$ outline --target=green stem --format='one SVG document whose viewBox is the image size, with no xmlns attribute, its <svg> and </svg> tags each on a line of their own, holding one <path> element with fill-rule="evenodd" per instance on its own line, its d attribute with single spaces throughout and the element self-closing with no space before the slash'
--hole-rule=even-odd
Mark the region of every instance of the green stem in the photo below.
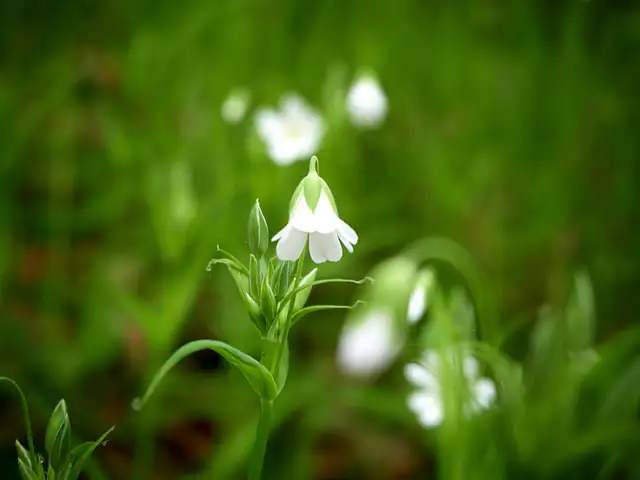
<svg viewBox="0 0 640 480">
<path fill-rule="evenodd" d="M 0 377 L 0 381 L 6 381 L 12 384 L 18 392 L 20 397 L 21 402 L 25 420 L 25 426 L 27 434 L 27 438 L 29 450 L 31 456 L 34 461 L 37 459 L 34 446 L 32 431 L 29 412 L 28 405 L 25 397 L 22 391 L 19 386 L 15 381 L 10 378 L 6 377 Z"/>
<path fill-rule="evenodd" d="M 283 331 L 281 335 L 277 340 L 279 344 L 275 358 L 275 363 L 272 368 L 271 371 L 274 377 L 277 378 L 279 368 L 281 359 L 291 326 L 291 324 L 294 314 L 295 303 L 300 285 L 306 252 L 306 242 L 297 264 L 297 268 L 294 281 L 294 287 L 292 291 L 294 293 L 289 303 L 289 307 Z"/>
<path fill-rule="evenodd" d="M 249 480 L 260 480 L 265 456 L 271 422 L 273 405 L 273 401 L 265 399 L 261 399 L 261 409 L 253 450 L 250 461 L 249 468 Z"/>
</svg>

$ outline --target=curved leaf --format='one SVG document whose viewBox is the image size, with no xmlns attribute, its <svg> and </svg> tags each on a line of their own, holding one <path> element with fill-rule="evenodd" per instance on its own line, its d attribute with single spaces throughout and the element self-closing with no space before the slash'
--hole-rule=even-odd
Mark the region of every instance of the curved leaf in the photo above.
<svg viewBox="0 0 640 480">
<path fill-rule="evenodd" d="M 360 304 L 364 304 L 365 302 L 359 300 L 351 305 L 317 305 L 304 308 L 300 310 L 294 314 L 291 324 L 292 326 L 296 324 L 299 320 L 308 314 L 318 311 L 326 310 L 345 309 L 350 310 L 354 308 Z"/>
<path fill-rule="evenodd" d="M 197 340 L 184 345 L 173 353 L 155 375 L 142 399 L 135 399 L 133 403 L 134 409 L 140 410 L 155 391 L 166 374 L 178 363 L 187 356 L 202 350 L 212 350 L 218 353 L 230 363 L 239 369 L 254 390 L 261 398 L 274 399 L 277 395 L 276 383 L 271 374 L 265 367 L 252 357 L 226 343 L 214 340 Z"/>
<path fill-rule="evenodd" d="M 107 436 L 113 431 L 115 427 L 112 427 L 104 433 L 98 440 L 91 442 L 86 442 L 75 447 L 71 453 L 73 463 L 70 472 L 69 470 L 68 480 L 77 480 L 87 460 L 98 446 L 102 444 Z"/>
<path fill-rule="evenodd" d="M 466 282 L 474 301 L 481 333 L 485 341 L 495 345 L 498 341 L 498 331 L 494 309 L 486 293 L 486 282 L 471 254 L 457 243 L 445 238 L 431 237 L 420 240 L 405 250 L 404 255 L 421 263 L 428 263 L 434 261 L 442 261 L 453 267 L 463 278 Z"/>
<path fill-rule="evenodd" d="M 279 312 L 283 309 L 286 304 L 290 302 L 294 295 L 304 290 L 317 285 L 332 283 L 348 283 L 360 285 L 368 282 L 372 282 L 375 280 L 370 277 L 365 277 L 359 280 L 345 279 L 335 278 L 316 280 L 308 284 L 302 284 L 304 280 L 298 288 L 288 293 L 281 301 L 279 305 Z"/>
<path fill-rule="evenodd" d="M 13 385 L 19 395 L 23 411 L 27 436 L 29 451 L 33 465 L 37 464 L 39 461 L 35 451 L 32 432 L 29 411 L 27 402 L 25 397 L 22 391 L 19 386 L 15 381 L 10 378 L 0 376 L 0 382 L 5 381 Z"/>
<path fill-rule="evenodd" d="M 226 258 L 220 259 L 212 259 L 209 263 L 207 267 L 207 271 L 211 271 L 213 265 L 218 264 L 224 264 L 231 268 L 232 268 L 247 276 L 249 275 L 248 269 L 246 267 L 242 262 L 234 256 L 228 252 L 222 249 L 218 246 L 216 250 Z"/>
</svg>

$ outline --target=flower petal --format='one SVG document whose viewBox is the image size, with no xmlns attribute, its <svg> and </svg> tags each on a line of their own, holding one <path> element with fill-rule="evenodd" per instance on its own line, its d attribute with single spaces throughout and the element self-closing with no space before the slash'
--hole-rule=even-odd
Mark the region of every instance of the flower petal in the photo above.
<svg viewBox="0 0 640 480">
<path fill-rule="evenodd" d="M 336 233 L 323 234 L 315 232 L 310 234 L 310 243 L 309 248 L 312 260 L 316 263 L 322 263 L 326 261 L 336 262 L 340 260 L 342 256 L 342 248 L 340 244 Z"/>
<path fill-rule="evenodd" d="M 347 250 L 351 253 L 353 252 L 353 246 L 349 241 L 344 238 L 340 232 L 340 230 L 337 231 L 337 232 L 339 240 L 340 240 Z"/>
<path fill-rule="evenodd" d="M 471 355 L 468 354 L 463 356 L 462 362 L 463 372 L 465 377 L 468 381 L 472 381 L 476 379 L 479 373 L 479 364 L 477 359 Z"/>
<path fill-rule="evenodd" d="M 327 259 L 325 255 L 325 247 L 323 238 L 322 234 L 316 233 L 311 233 L 309 236 L 309 249 L 310 255 L 313 261 L 317 264 L 324 263 Z"/>
<path fill-rule="evenodd" d="M 444 415 L 444 411 L 441 399 L 439 395 L 422 391 L 412 393 L 408 398 L 407 403 L 409 408 L 418 418 L 419 423 L 425 427 L 430 428 L 438 426 L 442 423 Z"/>
<path fill-rule="evenodd" d="M 347 223 L 340 219 L 338 219 L 338 224 L 337 228 L 341 236 L 347 240 L 350 243 L 354 245 L 358 243 L 358 236 L 353 228 L 348 225 Z"/>
<path fill-rule="evenodd" d="M 438 382 L 436 377 L 422 365 L 415 363 L 409 363 L 404 368 L 404 375 L 406 380 L 414 386 L 419 388 L 433 390 L 439 388 Z"/>
<path fill-rule="evenodd" d="M 281 120 L 279 114 L 274 109 L 262 108 L 256 112 L 254 119 L 255 127 L 258 134 L 264 142 L 269 142 L 281 130 Z"/>
<path fill-rule="evenodd" d="M 476 403 L 481 407 L 486 409 L 492 404 L 496 396 L 496 389 L 495 385 L 493 381 L 487 378 L 480 378 L 472 387 L 472 394 Z"/>
<path fill-rule="evenodd" d="M 276 241 L 285 236 L 288 232 L 288 230 L 292 228 L 288 223 L 287 225 L 272 237 L 271 241 Z"/>
<path fill-rule="evenodd" d="M 291 211 L 289 223 L 296 229 L 303 232 L 310 233 L 316 232 L 315 217 L 308 205 L 305 198 L 304 193 L 301 192 Z"/>
<path fill-rule="evenodd" d="M 380 372 L 389 366 L 398 353 L 402 345 L 402 339 L 399 338 L 394 330 L 394 319 L 387 311 L 376 309 L 365 313 L 364 317 L 360 318 L 356 322 L 345 324 L 339 342 L 337 353 L 337 362 L 341 369 L 350 374 L 361 376 L 370 376 Z"/>
<path fill-rule="evenodd" d="M 407 314 L 407 318 L 408 322 L 412 324 L 415 323 L 422 318 L 426 310 L 426 290 L 422 285 L 418 285 L 413 291 L 410 297 Z"/>
<path fill-rule="evenodd" d="M 320 195 L 317 205 L 314 212 L 315 222 L 315 231 L 324 234 L 330 233 L 338 229 L 340 220 L 337 215 L 327 195 L 323 190 Z"/>
<path fill-rule="evenodd" d="M 283 232 L 282 236 L 279 241 L 276 247 L 276 251 L 277 255 L 280 260 L 288 260 L 293 261 L 299 258 L 304 248 L 306 240 L 308 235 L 304 232 L 299 231 L 294 228 L 290 228 L 287 232 Z"/>
<path fill-rule="evenodd" d="M 342 257 L 342 247 L 339 241 L 338 236 L 336 232 L 325 234 L 313 234 L 316 235 L 321 235 L 324 246 L 325 258 L 331 262 L 335 262 L 339 261 Z"/>
</svg>

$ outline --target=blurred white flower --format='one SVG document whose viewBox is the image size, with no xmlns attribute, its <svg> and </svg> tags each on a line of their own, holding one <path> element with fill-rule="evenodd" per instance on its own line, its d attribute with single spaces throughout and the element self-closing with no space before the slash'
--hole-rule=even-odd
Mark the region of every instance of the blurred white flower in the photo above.
<svg viewBox="0 0 640 480">
<path fill-rule="evenodd" d="M 273 237 L 272 241 L 278 241 L 276 248 L 277 257 L 281 260 L 297 260 L 304 249 L 308 238 L 310 256 L 315 263 L 319 264 L 326 261 L 337 262 L 342 258 L 342 243 L 349 252 L 353 252 L 353 245 L 357 243 L 358 237 L 355 231 L 345 222 L 338 217 L 336 205 L 331 191 L 327 184 L 316 172 L 317 159 L 314 155 L 311 159 L 309 173 L 300 183 L 295 191 L 290 204 L 289 220 L 286 226 Z"/>
<path fill-rule="evenodd" d="M 237 124 L 244 118 L 249 104 L 250 96 L 249 91 L 245 88 L 238 87 L 232 90 L 223 103 L 221 107 L 221 115 L 224 121 L 230 124 Z"/>
<path fill-rule="evenodd" d="M 266 146 L 268 154 L 277 165 L 287 165 L 299 160 L 304 160 L 317 152 L 326 131 L 325 121 L 306 101 L 297 94 L 288 93 L 282 96 L 279 110 L 264 108 L 259 109 L 255 116 L 255 125 L 258 134 Z"/>
<path fill-rule="evenodd" d="M 426 311 L 428 306 L 428 294 L 435 276 L 431 269 L 426 269 L 419 274 L 413 290 L 410 297 L 407 313 L 407 320 L 410 324 L 414 324 L 422 318 Z"/>
<path fill-rule="evenodd" d="M 343 331 L 338 345 L 337 358 L 338 364 L 341 370 L 349 374 L 366 377 L 375 375 L 388 366 L 391 361 L 395 358 L 402 346 L 402 342 L 396 334 L 393 315 L 379 307 L 366 312 L 358 321 L 351 324 L 346 324 Z"/>
<path fill-rule="evenodd" d="M 358 76 L 350 88 L 346 101 L 348 114 L 353 125 L 360 128 L 371 129 L 379 127 L 385 119 L 388 107 L 388 103 L 385 94 L 377 80 L 372 74 L 365 73 Z"/>
<path fill-rule="evenodd" d="M 420 363 L 411 363 L 406 365 L 404 371 L 406 380 L 417 389 L 409 395 L 407 402 L 408 407 L 416 416 L 420 424 L 427 428 L 439 427 L 444 418 L 444 408 L 440 382 L 442 374 L 442 359 L 437 352 L 429 350 L 423 354 Z M 496 397 L 496 389 L 493 381 L 484 377 L 478 378 L 479 368 L 477 360 L 468 354 L 462 357 L 462 371 L 469 390 L 469 400 L 465 410 L 468 413 L 475 413 L 490 407 Z"/>
</svg>

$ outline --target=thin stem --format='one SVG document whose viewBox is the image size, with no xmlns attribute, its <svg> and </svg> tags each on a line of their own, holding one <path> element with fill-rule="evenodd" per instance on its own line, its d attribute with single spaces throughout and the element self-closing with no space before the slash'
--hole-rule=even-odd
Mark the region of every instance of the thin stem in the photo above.
<svg viewBox="0 0 640 480">
<path fill-rule="evenodd" d="M 292 290 L 293 296 L 289 302 L 289 307 L 283 331 L 281 337 L 277 339 L 278 343 L 279 343 L 275 360 L 275 363 L 271 371 L 274 377 L 277 378 L 279 368 L 281 359 L 291 326 L 292 320 L 295 313 L 294 311 L 296 298 L 299 292 L 300 283 L 301 281 L 303 268 L 306 252 L 306 242 L 297 264 L 297 268 L 294 281 L 294 286 Z"/>
<path fill-rule="evenodd" d="M 250 461 L 249 468 L 249 480 L 260 480 L 265 456 L 271 422 L 273 405 L 273 401 L 265 399 L 261 399 L 261 409 L 253 450 Z"/>
<path fill-rule="evenodd" d="M 28 405 L 25 397 L 22 391 L 19 386 L 15 381 L 10 378 L 6 377 L 0 377 L 0 381 L 6 381 L 12 384 L 18 392 L 19 394 L 25 419 L 25 426 L 26 428 L 29 451 L 33 462 L 37 459 L 35 451 L 32 432 L 30 419 Z"/>
</svg>

